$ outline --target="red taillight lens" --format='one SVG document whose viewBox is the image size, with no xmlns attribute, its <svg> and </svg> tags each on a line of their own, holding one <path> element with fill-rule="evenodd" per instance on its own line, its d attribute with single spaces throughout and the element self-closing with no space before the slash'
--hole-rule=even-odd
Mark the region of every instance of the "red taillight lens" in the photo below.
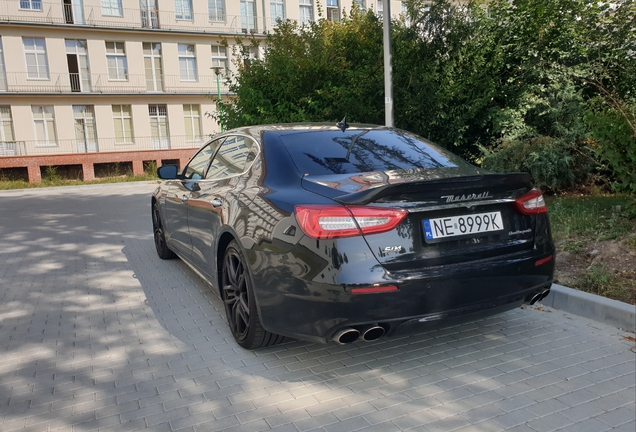
<svg viewBox="0 0 636 432">
<path fill-rule="evenodd" d="M 525 194 L 517 198 L 515 203 L 518 209 L 521 213 L 529 215 L 533 215 L 541 213 L 547 213 L 547 208 L 543 196 L 540 190 L 536 189 L 533 189 Z"/>
<path fill-rule="evenodd" d="M 300 227 L 307 236 L 317 239 L 340 238 L 389 231 L 399 224 L 407 215 L 406 210 L 361 206 L 353 206 L 349 207 L 324 205 L 299 205 L 295 207 L 296 217 Z"/>
</svg>

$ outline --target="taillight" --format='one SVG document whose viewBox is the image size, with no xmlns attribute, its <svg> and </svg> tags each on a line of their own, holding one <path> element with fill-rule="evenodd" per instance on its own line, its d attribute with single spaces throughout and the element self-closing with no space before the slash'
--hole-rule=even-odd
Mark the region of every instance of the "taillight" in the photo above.
<svg viewBox="0 0 636 432">
<path fill-rule="evenodd" d="M 297 205 L 295 209 L 296 217 L 300 227 L 307 236 L 317 239 L 339 238 L 378 233 L 391 230 L 405 218 L 407 214 L 406 210 L 361 206 L 352 206 L 348 207 L 333 205 Z"/>
<path fill-rule="evenodd" d="M 533 215 L 541 213 L 547 213 L 547 208 L 543 196 L 540 190 L 536 189 L 533 189 L 525 194 L 517 198 L 515 203 L 519 211 L 524 214 L 529 215 Z"/>
</svg>

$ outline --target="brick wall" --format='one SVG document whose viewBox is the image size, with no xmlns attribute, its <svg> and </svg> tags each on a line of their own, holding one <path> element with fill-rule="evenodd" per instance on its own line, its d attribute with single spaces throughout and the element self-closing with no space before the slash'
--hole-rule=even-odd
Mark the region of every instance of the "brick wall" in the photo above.
<svg viewBox="0 0 636 432">
<path fill-rule="evenodd" d="M 156 161 L 157 166 L 161 166 L 161 160 L 179 160 L 181 168 L 198 149 L 180 149 L 176 150 L 155 150 L 128 152 L 113 152 L 36 156 L 16 156 L 0 157 L 0 168 L 27 168 L 29 183 L 41 183 L 41 167 L 51 166 L 82 165 L 83 180 L 88 181 L 95 179 L 94 164 L 99 163 L 132 162 L 134 176 L 143 175 L 143 161 Z"/>
</svg>

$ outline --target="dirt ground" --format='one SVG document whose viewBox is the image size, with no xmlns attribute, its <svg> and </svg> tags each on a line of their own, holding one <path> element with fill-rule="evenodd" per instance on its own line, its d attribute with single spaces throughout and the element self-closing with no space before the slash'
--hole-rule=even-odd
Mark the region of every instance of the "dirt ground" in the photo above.
<svg viewBox="0 0 636 432">
<path fill-rule="evenodd" d="M 562 285 L 601 295 L 632 304 L 636 304 L 636 233 L 619 240 L 610 240 L 594 242 L 581 242 L 577 244 L 557 245 L 556 272 L 555 276 L 556 282 Z"/>
</svg>

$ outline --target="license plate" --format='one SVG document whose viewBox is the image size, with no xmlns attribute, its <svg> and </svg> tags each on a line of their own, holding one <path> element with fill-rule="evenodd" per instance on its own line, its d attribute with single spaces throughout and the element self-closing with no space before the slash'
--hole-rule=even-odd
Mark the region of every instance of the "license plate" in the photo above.
<svg viewBox="0 0 636 432">
<path fill-rule="evenodd" d="M 470 235 L 503 230 L 504 228 L 500 212 L 484 213 L 423 220 L 426 241 L 450 237 Z"/>
</svg>

